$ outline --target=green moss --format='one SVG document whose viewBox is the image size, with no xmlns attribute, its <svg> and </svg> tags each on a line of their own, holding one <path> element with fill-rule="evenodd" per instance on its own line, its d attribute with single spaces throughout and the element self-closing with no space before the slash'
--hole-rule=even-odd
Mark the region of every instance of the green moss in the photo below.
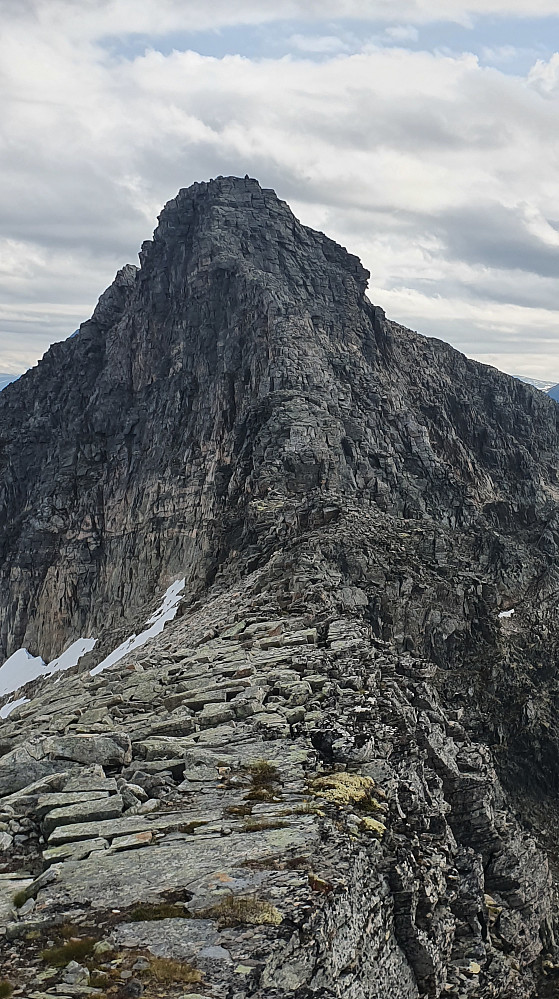
<svg viewBox="0 0 559 999">
<path fill-rule="evenodd" d="M 9 999 L 13 994 L 14 989 L 10 982 L 6 980 L 0 980 L 0 999 Z"/>
<path fill-rule="evenodd" d="M 15 893 L 12 900 L 15 907 L 19 909 L 24 905 L 28 898 L 27 891 L 24 889 Z"/>
<path fill-rule="evenodd" d="M 310 784 L 311 793 L 329 803 L 339 807 L 348 806 L 369 815 L 384 815 L 388 810 L 387 804 L 377 799 L 385 797 L 384 793 L 376 787 L 373 778 L 345 772 L 340 772 L 316 778 Z M 372 824 L 366 827 L 370 830 L 380 832 L 380 827 L 385 830 L 384 824 L 377 820 L 371 820 Z"/>
<path fill-rule="evenodd" d="M 352 805 L 352 806 L 365 804 L 370 797 L 375 784 L 371 778 L 345 772 L 341 772 L 317 778 L 312 782 L 311 787 L 312 792 L 321 798 L 335 805 L 342 806 Z"/>
<path fill-rule="evenodd" d="M 186 918 L 186 913 L 183 906 L 164 903 L 158 904 L 151 904 L 140 905 L 136 907 L 129 913 L 128 918 L 131 922 L 148 921 L 154 921 L 169 918 Z"/>
<path fill-rule="evenodd" d="M 61 946 L 57 946 L 43 950 L 41 954 L 42 960 L 54 967 L 65 967 L 69 962 L 73 960 L 80 962 L 92 955 L 96 941 L 92 938 L 85 938 L 78 940 L 70 940 Z"/>
</svg>

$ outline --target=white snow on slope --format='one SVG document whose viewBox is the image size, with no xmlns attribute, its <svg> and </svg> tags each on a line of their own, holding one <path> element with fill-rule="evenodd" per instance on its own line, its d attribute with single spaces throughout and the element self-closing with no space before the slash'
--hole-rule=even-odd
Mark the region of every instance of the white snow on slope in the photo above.
<svg viewBox="0 0 559 999">
<path fill-rule="evenodd" d="M 87 653 L 93 650 L 96 643 L 96 639 L 78 639 L 62 654 L 48 665 L 46 675 L 52 675 L 58 672 L 64 671 L 76 665 L 81 657 Z"/>
<path fill-rule="evenodd" d="M 504 619 L 509 618 L 513 616 L 515 612 L 514 608 L 509 610 L 500 612 L 498 616 L 499 616 L 500 619 Z"/>
<path fill-rule="evenodd" d="M 6 704 L 0 708 L 0 718 L 4 719 L 8 717 L 14 709 L 25 703 L 29 703 L 29 698 L 21 697 L 21 698 L 11 701 Z"/>
<path fill-rule="evenodd" d="M 25 649 L 20 649 L 7 659 L 0 668 L 0 696 L 11 693 L 32 680 L 44 675 L 47 666 L 41 657 L 34 657 Z"/>
<path fill-rule="evenodd" d="M 181 598 L 181 591 L 185 588 L 186 579 L 175 581 L 167 590 L 162 605 L 146 623 L 146 629 L 138 635 L 134 634 L 127 639 L 99 664 L 90 671 L 91 675 L 96 675 L 109 667 L 114 665 L 130 652 L 144 645 L 147 641 L 161 633 L 166 623 L 175 618 Z"/>
<path fill-rule="evenodd" d="M 41 677 L 51 676 L 55 673 L 67 670 L 77 664 L 82 655 L 92 650 L 96 643 L 96 639 L 78 639 L 62 654 L 47 665 L 41 657 L 34 657 L 25 649 L 20 649 L 7 659 L 0 668 L 0 696 L 12 693 L 31 681 Z"/>
</svg>

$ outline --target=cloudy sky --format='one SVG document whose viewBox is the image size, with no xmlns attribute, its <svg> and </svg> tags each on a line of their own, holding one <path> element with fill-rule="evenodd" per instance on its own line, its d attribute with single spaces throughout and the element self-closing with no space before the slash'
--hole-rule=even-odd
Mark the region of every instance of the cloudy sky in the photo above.
<svg viewBox="0 0 559 999">
<path fill-rule="evenodd" d="M 251 174 L 286 199 L 303 222 L 323 230 L 360 255 L 371 272 L 369 297 L 403 325 L 447 340 L 471 356 L 513 372 L 559 381 L 559 3 L 553 0 L 136 0 L 2 0 L 0 47 L 0 371 L 18 373 L 37 360 L 52 341 L 64 338 L 89 316 L 98 297 L 122 264 L 136 261 L 140 242 L 151 235 L 160 208 L 182 186 L 220 174 Z"/>
</svg>

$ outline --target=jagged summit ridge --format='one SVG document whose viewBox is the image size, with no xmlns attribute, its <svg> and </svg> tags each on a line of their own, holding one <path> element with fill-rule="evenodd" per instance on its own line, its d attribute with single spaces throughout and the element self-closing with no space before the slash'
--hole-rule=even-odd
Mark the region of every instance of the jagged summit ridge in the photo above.
<svg viewBox="0 0 559 999">
<path fill-rule="evenodd" d="M 326 290 L 324 283 L 316 281 L 317 265 L 329 274 L 333 295 L 327 299 L 348 295 L 353 280 L 358 295 L 363 295 L 370 275 L 357 258 L 323 234 L 302 225 L 295 217 L 286 202 L 280 200 L 272 189 L 262 189 L 257 181 L 250 178 L 221 177 L 206 183 L 198 183 L 179 191 L 177 196 L 165 205 L 152 241 L 144 242 L 140 256 L 141 266 L 148 280 L 154 259 L 156 269 L 160 271 L 162 260 L 169 273 L 176 269 L 189 280 L 208 266 L 229 269 L 234 273 L 237 269 L 270 274 L 287 284 L 290 291 L 310 296 L 318 305 Z"/>
<path fill-rule="evenodd" d="M 551 402 L 520 383 L 468 360 L 442 343 L 421 338 L 389 322 L 364 294 L 367 275 L 358 260 L 325 236 L 301 225 L 282 201 L 250 179 L 222 178 L 182 190 L 164 209 L 152 241 L 143 246 L 140 270 L 125 266 L 76 337 L 52 348 L 39 366 L 1 394 L 0 541 L 0 656 L 24 646 L 48 659 L 56 655 L 72 637 L 98 634 L 109 623 L 126 636 L 155 593 L 184 572 L 192 595 L 252 548 L 259 559 L 332 509 L 372 509 L 414 520 L 431 518 L 452 528 L 483 522 L 499 528 L 546 518 L 557 488 L 557 413 Z"/>
</svg>

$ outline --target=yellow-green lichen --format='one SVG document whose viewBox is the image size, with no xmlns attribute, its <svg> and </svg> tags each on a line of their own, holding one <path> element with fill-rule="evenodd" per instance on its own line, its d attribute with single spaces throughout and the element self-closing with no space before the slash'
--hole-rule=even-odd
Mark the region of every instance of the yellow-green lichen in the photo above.
<svg viewBox="0 0 559 999">
<path fill-rule="evenodd" d="M 350 805 L 369 804 L 372 800 L 372 792 L 375 786 L 374 781 L 369 777 L 343 772 L 342 772 L 316 778 L 311 785 L 311 791 L 319 797 L 333 804 L 341 807 Z"/>
<path fill-rule="evenodd" d="M 368 832 L 376 837 L 380 840 L 386 831 L 386 826 L 381 822 L 369 816 L 365 816 L 361 821 L 360 828 L 364 831 Z"/>
</svg>

